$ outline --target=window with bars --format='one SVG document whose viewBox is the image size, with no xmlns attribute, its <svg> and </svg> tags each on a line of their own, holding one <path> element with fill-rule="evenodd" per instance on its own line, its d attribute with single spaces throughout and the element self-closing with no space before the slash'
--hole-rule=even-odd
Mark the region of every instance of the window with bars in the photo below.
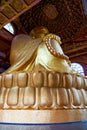
<svg viewBox="0 0 87 130">
<path fill-rule="evenodd" d="M 77 63 L 72 63 L 71 65 L 72 69 L 83 75 L 85 75 L 84 72 L 84 70 L 81 64 Z"/>
</svg>

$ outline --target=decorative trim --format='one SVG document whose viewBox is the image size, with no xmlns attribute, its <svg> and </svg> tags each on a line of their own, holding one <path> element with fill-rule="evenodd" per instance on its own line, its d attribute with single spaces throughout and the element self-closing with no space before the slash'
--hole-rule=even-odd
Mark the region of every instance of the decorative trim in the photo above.
<svg viewBox="0 0 87 130">
<path fill-rule="evenodd" d="M 73 74 L 63 73 L 50 72 L 46 71 L 46 72 L 39 71 L 37 72 L 28 72 L 30 73 L 24 72 L 19 72 L 6 74 L 0 75 L 0 91 L 1 89 L 0 98 L 0 108 L 3 109 L 45 109 L 73 109 L 87 108 L 87 77 Z"/>
<path fill-rule="evenodd" d="M 52 39 L 56 40 L 59 44 L 61 44 L 60 40 L 58 36 L 53 34 L 50 34 L 46 35 L 46 37 L 44 39 L 45 42 L 47 47 L 51 54 L 57 57 L 59 57 L 66 60 L 69 60 L 69 57 L 63 54 L 60 54 L 58 51 L 57 53 L 53 47 L 52 48 L 51 41 Z"/>
</svg>

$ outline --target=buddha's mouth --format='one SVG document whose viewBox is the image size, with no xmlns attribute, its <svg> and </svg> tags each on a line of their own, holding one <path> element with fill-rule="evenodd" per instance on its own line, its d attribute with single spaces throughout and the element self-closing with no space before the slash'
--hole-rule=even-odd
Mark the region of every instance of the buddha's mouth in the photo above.
<svg viewBox="0 0 87 130">
<path fill-rule="evenodd" d="M 79 75 L 66 73 L 61 73 L 45 71 L 38 71 L 34 72 L 19 72 L 4 74 L 0 75 L 0 109 L 68 109 L 87 108 L 87 77 Z"/>
</svg>

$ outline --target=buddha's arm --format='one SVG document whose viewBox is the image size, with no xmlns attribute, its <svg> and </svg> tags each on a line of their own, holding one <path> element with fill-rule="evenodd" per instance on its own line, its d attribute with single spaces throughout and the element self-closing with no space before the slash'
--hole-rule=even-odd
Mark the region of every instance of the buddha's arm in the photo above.
<svg viewBox="0 0 87 130">
<path fill-rule="evenodd" d="M 59 37 L 55 36 L 57 35 L 52 35 L 50 39 L 50 35 L 47 35 L 45 39 L 44 37 L 45 40 L 43 40 L 43 43 L 39 45 L 39 47 L 37 53 L 36 61 L 35 62 L 36 66 L 40 64 L 41 65 L 46 69 L 49 71 L 53 71 L 62 72 L 72 73 L 72 70 L 69 64 L 68 65 L 69 59 L 65 54 L 64 56 L 64 53 L 59 43 L 60 43 L 60 41 Z"/>
</svg>

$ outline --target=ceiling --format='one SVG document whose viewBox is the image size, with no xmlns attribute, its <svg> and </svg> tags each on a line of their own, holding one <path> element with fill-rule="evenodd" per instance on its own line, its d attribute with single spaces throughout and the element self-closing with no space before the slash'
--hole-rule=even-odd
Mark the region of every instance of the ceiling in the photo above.
<svg viewBox="0 0 87 130">
<path fill-rule="evenodd" d="M 9 43 L 11 42 L 14 36 L 14 35 L 11 34 L 4 29 L 3 30 L 3 26 L 9 22 L 11 22 L 16 25 L 17 29 L 20 30 L 25 33 L 29 33 L 34 27 L 39 26 L 46 26 L 52 34 L 53 33 L 54 33 L 60 36 L 62 40 L 63 44 L 62 45 L 64 50 L 66 54 L 71 56 L 71 57 L 75 56 L 75 52 L 77 53 L 76 56 L 85 54 L 86 56 L 87 52 L 86 53 L 87 45 L 87 7 L 87 0 L 1 0 L 0 3 L 0 37 L 5 39 L 9 41 Z"/>
<path fill-rule="evenodd" d="M 63 42 L 65 42 L 69 41 L 75 37 L 73 36 L 76 36 L 82 27 L 85 23 L 85 17 L 83 9 L 82 2 L 81 0 L 42 0 L 41 2 L 29 10 L 24 13 L 20 16 L 20 21 L 22 24 L 22 25 L 28 33 L 35 27 L 37 26 L 41 26 L 42 25 L 47 27 L 51 33 L 54 33 L 60 36 L 61 37 Z"/>
</svg>

